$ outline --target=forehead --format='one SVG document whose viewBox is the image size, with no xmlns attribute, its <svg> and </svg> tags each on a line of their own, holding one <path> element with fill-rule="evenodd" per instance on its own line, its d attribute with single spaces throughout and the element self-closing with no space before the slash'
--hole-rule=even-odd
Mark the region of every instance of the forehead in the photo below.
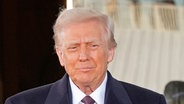
<svg viewBox="0 0 184 104">
<path fill-rule="evenodd" d="M 78 46 L 84 44 L 89 45 L 96 44 L 100 45 L 101 44 L 102 46 L 103 43 L 104 42 L 98 39 L 90 39 L 88 40 L 83 40 L 85 41 L 79 40 L 71 41 L 63 42 L 62 46 L 66 47 L 69 46 Z"/>
</svg>

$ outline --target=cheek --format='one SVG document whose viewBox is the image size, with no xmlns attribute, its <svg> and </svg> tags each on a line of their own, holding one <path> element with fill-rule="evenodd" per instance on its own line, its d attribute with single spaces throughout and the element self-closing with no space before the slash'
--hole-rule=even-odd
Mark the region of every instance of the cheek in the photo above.
<svg viewBox="0 0 184 104">
<path fill-rule="evenodd" d="M 73 54 L 65 53 L 63 56 L 63 57 L 65 64 L 66 67 L 74 64 L 77 60 L 78 55 L 77 54 Z"/>
<path fill-rule="evenodd" d="M 64 56 L 64 58 L 65 66 L 64 64 L 65 70 L 69 75 L 69 76 L 73 77 L 71 76 L 75 75 L 74 72 L 75 74 L 75 70 L 72 70 L 75 68 L 75 64 L 76 62 L 74 58 L 69 56 Z"/>
<path fill-rule="evenodd" d="M 104 67 L 105 67 L 105 66 L 108 62 L 108 54 L 104 51 L 102 50 L 95 53 L 91 53 L 94 54 L 92 56 L 96 64 L 100 66 L 98 67 L 102 67 L 100 68 Z"/>
</svg>

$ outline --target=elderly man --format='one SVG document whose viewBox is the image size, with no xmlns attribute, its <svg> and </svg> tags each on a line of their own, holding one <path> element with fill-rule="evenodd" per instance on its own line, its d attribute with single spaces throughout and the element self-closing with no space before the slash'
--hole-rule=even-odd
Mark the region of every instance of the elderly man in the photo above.
<svg viewBox="0 0 184 104">
<path fill-rule="evenodd" d="M 54 32 L 55 48 L 61 65 L 65 67 L 66 73 L 63 78 L 58 81 L 54 83 L 22 92 L 11 97 L 6 100 L 5 104 L 166 104 L 163 96 L 159 94 L 143 88 L 130 84 L 116 80 L 111 75 L 107 70 L 108 65 L 113 59 L 115 51 L 116 44 L 113 33 L 114 29 L 113 22 L 107 16 L 95 11 L 87 9 L 81 8 L 76 8 L 74 9 L 61 11 L 59 15 L 53 28 Z"/>
</svg>

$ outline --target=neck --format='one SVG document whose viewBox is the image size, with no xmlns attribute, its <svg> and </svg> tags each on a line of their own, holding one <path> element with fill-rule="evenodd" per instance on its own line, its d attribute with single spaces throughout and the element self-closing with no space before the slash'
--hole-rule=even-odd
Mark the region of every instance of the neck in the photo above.
<svg viewBox="0 0 184 104">
<path fill-rule="evenodd" d="M 87 86 L 89 87 L 80 87 L 79 89 L 85 93 L 86 95 L 90 95 L 94 90 L 97 90 L 92 88 L 93 87 Z"/>
<path fill-rule="evenodd" d="M 77 84 L 76 82 L 76 85 L 81 91 L 87 95 L 89 95 L 95 91 L 100 85 L 103 81 L 104 80 L 98 82 L 98 83 L 84 84 Z"/>
<path fill-rule="evenodd" d="M 79 84 L 75 83 L 76 86 L 83 92 L 87 95 L 89 95 L 93 92 L 100 86 L 104 79 L 103 77 L 103 80 L 100 81 L 95 83 L 87 84 Z"/>
<path fill-rule="evenodd" d="M 95 82 L 96 81 L 89 83 L 81 83 L 74 81 L 73 82 L 71 78 L 71 80 L 81 91 L 87 95 L 89 95 L 95 91 L 103 82 L 105 80 L 106 74 L 105 77 L 104 75 L 102 79 L 101 77 L 102 80 Z"/>
</svg>

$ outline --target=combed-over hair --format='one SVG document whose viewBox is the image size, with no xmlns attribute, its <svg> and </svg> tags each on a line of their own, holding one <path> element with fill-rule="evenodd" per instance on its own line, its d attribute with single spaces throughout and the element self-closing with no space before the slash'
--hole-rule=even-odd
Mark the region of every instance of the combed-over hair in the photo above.
<svg viewBox="0 0 184 104">
<path fill-rule="evenodd" d="M 70 10 L 64 9 L 66 10 L 61 10 L 57 19 L 53 27 L 54 34 L 53 38 L 55 42 L 55 44 L 56 46 L 59 41 L 58 36 L 59 35 L 62 33 L 64 27 L 65 27 L 70 24 L 75 23 L 77 23 L 85 21 L 92 19 L 96 19 L 97 20 L 105 26 L 106 31 L 108 35 L 108 40 L 110 44 L 110 47 L 116 47 L 117 45 L 117 44 L 114 38 L 114 24 L 113 22 L 108 16 L 94 10 L 89 9 L 85 8 L 75 8 L 73 9 L 68 9 Z"/>
</svg>

